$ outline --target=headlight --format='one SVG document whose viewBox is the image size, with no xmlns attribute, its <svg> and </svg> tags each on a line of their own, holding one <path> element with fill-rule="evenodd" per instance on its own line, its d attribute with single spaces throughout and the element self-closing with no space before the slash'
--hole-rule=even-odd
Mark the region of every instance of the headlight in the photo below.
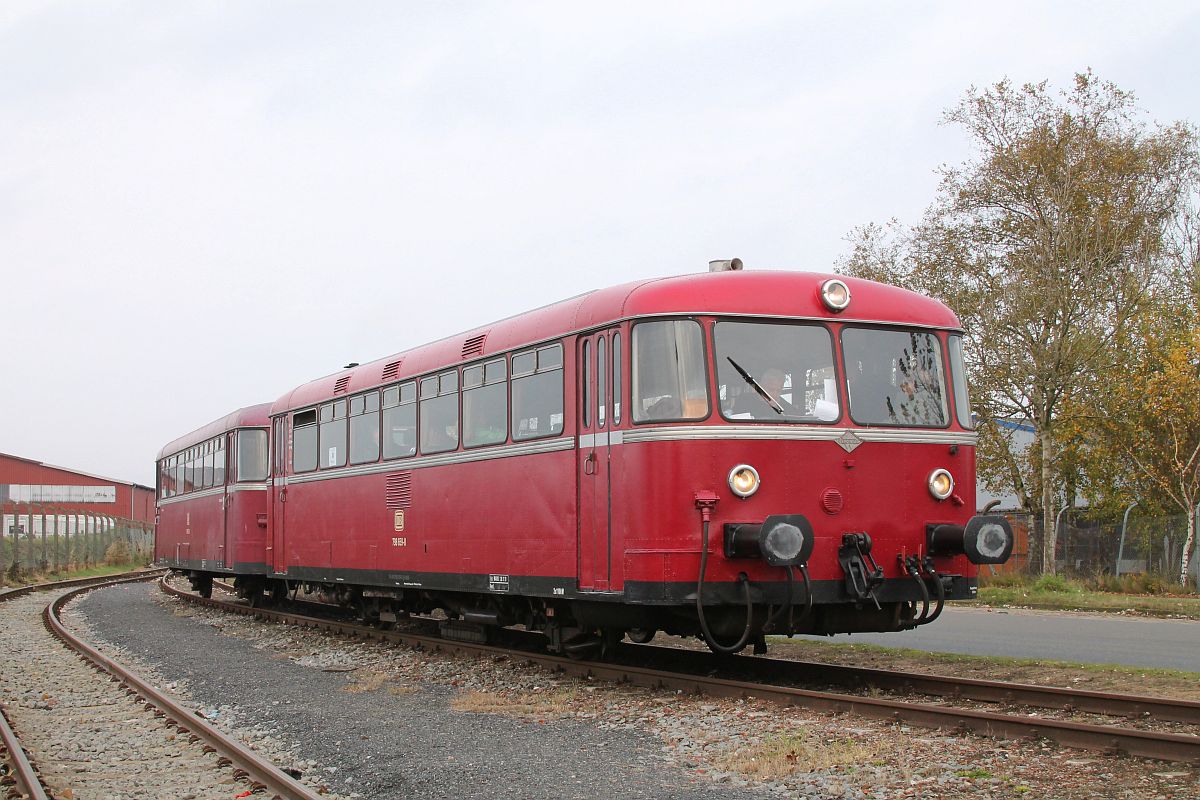
<svg viewBox="0 0 1200 800">
<path fill-rule="evenodd" d="M 849 305 L 851 298 L 850 289 L 845 283 L 837 279 L 831 279 L 824 282 L 821 287 L 821 296 L 824 303 L 830 310 L 837 312 L 844 310 Z"/>
<path fill-rule="evenodd" d="M 758 490 L 760 483 L 760 477 L 756 469 L 749 465 L 741 464 L 731 470 L 728 477 L 728 483 L 731 490 L 738 496 L 744 498 L 751 496 Z"/>
<path fill-rule="evenodd" d="M 928 481 L 928 487 L 932 496 L 939 500 L 945 500 L 953 493 L 954 487 L 954 480 L 950 473 L 944 469 L 938 469 L 930 474 Z"/>
</svg>

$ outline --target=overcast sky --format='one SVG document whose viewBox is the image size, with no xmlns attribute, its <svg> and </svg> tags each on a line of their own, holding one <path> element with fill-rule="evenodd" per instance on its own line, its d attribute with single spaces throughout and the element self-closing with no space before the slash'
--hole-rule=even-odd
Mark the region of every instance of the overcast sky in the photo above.
<svg viewBox="0 0 1200 800">
<path fill-rule="evenodd" d="M 1200 6 L 1195 3 L 602 3 L 33 2 L 3 0 L 0 11 L 0 451 L 152 486 L 154 456 L 162 444 L 238 407 L 272 400 L 307 380 L 590 289 L 647 277 L 702 271 L 710 259 L 740 256 L 749 268 L 830 269 L 854 226 L 893 217 L 914 223 L 934 195 L 937 167 L 970 155 L 963 133 L 938 121 L 971 85 L 1048 80 L 1061 87 L 1086 66 L 1134 94 L 1155 120 L 1200 122 Z"/>
</svg>

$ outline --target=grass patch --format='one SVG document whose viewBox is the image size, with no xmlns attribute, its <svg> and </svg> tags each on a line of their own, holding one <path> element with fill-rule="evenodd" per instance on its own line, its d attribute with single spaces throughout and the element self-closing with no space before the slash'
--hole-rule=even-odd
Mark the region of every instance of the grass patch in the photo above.
<svg viewBox="0 0 1200 800">
<path fill-rule="evenodd" d="M 1120 691 L 1132 694 L 1148 694 L 1200 701 L 1200 672 L 1032 659 L 947 653 L 931 653 L 921 650 L 869 644 L 855 644 L 818 640 L 789 640 L 783 637 L 770 637 L 769 644 L 773 656 L 826 663 L 920 672 L 1103 691 Z"/>
<path fill-rule="evenodd" d="M 980 588 L 977 599 L 973 601 L 955 601 L 961 604 L 981 604 L 1052 610 L 1092 611 L 1112 613 L 1132 613 L 1158 617 L 1179 617 L 1200 620 L 1200 595 L 1169 595 L 1125 594 L 1095 591 L 1087 589 L 1077 582 L 1052 580 L 1055 576 L 1044 576 L 1032 585 L 988 585 Z M 1062 581 L 1064 588 L 1047 588 L 1058 585 L 1058 581 Z"/>
<path fill-rule="evenodd" d="M 986 779 L 994 776 L 991 772 L 983 768 L 976 767 L 972 769 L 957 770 L 956 775 L 963 778 L 976 780 L 979 779 Z"/>
<path fill-rule="evenodd" d="M 344 692 L 355 694 L 375 692 L 386 687 L 387 694 L 396 696 L 410 694 L 417 692 L 419 687 L 403 684 L 388 685 L 391 678 L 385 673 L 373 671 L 355 677 L 355 681 L 342 688 Z"/>
<path fill-rule="evenodd" d="M 569 715 L 575 706 L 576 694 L 575 690 L 561 689 L 554 692 L 535 696 L 512 697 L 505 694 L 474 691 L 468 691 L 461 693 L 452 699 L 450 705 L 452 710 L 465 713 L 481 713 L 523 717 L 552 717 L 559 718 Z"/>
<path fill-rule="evenodd" d="M 0 579 L 0 586 L 18 586 L 72 579 L 94 577 L 99 577 L 133 571 L 148 566 L 143 562 L 127 562 L 112 564 L 103 564 L 88 568 L 84 568 L 27 572 L 21 572 L 16 579 Z"/>
<path fill-rule="evenodd" d="M 851 739 L 817 740 L 804 730 L 796 733 L 773 736 L 754 746 L 738 749 L 716 760 L 715 765 L 720 769 L 737 772 L 760 780 L 778 780 L 794 774 L 862 764 L 879 758 L 882 752 L 882 743 Z"/>
</svg>

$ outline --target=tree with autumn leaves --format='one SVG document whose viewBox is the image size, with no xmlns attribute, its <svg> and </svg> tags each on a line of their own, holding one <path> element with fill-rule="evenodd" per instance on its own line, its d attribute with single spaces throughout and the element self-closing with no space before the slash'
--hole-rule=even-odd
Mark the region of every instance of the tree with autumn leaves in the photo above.
<svg viewBox="0 0 1200 800">
<path fill-rule="evenodd" d="M 908 229 L 897 223 L 867 225 L 852 233 L 853 250 L 839 266 L 847 273 L 905 286 L 942 300 L 957 312 L 966 332 L 965 351 L 976 415 L 981 419 L 980 475 L 994 486 L 1014 490 L 1028 510 L 1051 522 L 1079 470 L 1074 458 L 1090 450 L 1076 446 L 1085 409 L 1102 407 L 1095 396 L 1117 375 L 1119 384 L 1143 380 L 1132 371 L 1145 368 L 1145 337 L 1163 332 L 1145 324 L 1178 295 L 1178 231 L 1185 228 L 1197 185 L 1197 136 L 1190 124 L 1154 125 L 1147 123 L 1131 95 L 1087 72 L 1077 75 L 1071 90 L 1055 94 L 1045 82 L 1017 87 L 1006 80 L 985 89 L 971 89 L 944 119 L 966 130 L 977 152 L 965 164 L 941 167 L 942 183 L 922 222 Z M 1032 424 L 1037 445 L 1024 454 L 1009 446 L 1001 420 Z M 1056 531 L 1050 524 L 1041 529 L 1044 571 L 1053 573 Z M 1091 446 L 1098 458 L 1113 447 L 1096 427 Z M 1161 486 L 1143 480 L 1142 491 L 1161 491 Z"/>
</svg>

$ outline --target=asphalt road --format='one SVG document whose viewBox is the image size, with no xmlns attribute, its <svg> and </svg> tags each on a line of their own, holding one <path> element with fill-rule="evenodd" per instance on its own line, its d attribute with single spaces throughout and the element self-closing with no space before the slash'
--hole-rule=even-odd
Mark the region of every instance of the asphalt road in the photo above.
<svg viewBox="0 0 1200 800">
<path fill-rule="evenodd" d="M 865 643 L 930 651 L 1008 657 L 1200 671 L 1200 621 L 1170 620 L 1072 612 L 1049 612 L 948 607 L 938 620 L 917 630 L 891 633 L 861 633 L 831 637 L 811 637 L 839 643 Z"/>
</svg>

